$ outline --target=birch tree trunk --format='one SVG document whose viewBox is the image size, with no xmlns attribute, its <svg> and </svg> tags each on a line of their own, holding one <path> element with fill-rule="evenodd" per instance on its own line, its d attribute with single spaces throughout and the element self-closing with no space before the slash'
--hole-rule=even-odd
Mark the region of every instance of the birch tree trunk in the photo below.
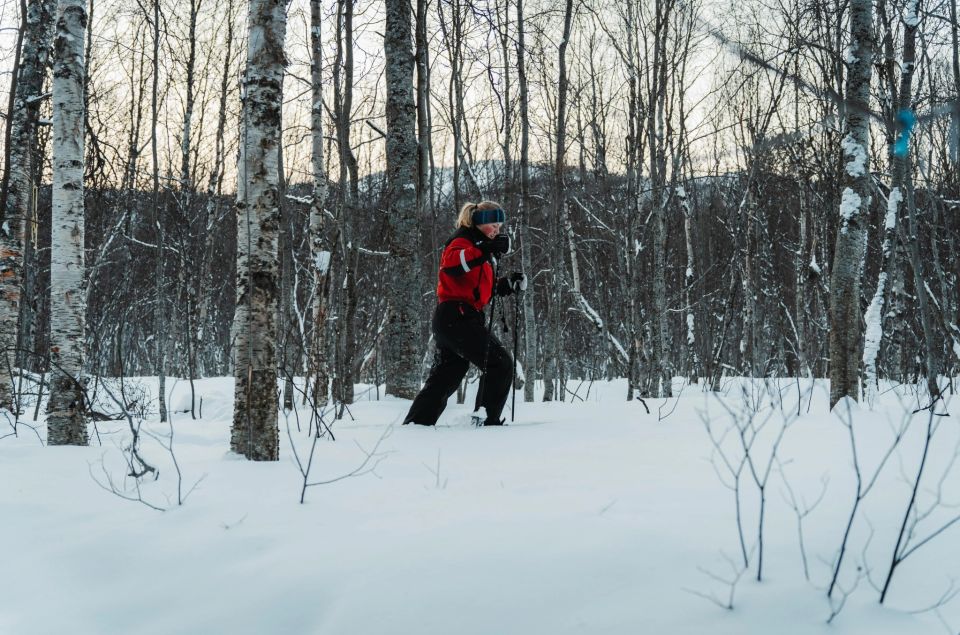
<svg viewBox="0 0 960 635">
<path fill-rule="evenodd" d="M 337 314 L 334 318 L 335 328 L 335 375 L 333 379 L 334 399 L 344 404 L 352 404 L 354 395 L 355 317 L 357 304 L 356 287 L 357 248 L 353 241 L 353 218 L 358 197 L 358 166 L 350 144 L 350 129 L 354 87 L 353 28 L 354 0 L 338 0 L 336 35 L 337 52 L 333 70 L 334 107 L 339 163 L 337 198 L 337 259 L 331 263 L 331 268 L 342 267 L 342 283 L 335 280 Z M 337 417 L 343 416 L 340 408 Z"/>
<path fill-rule="evenodd" d="M 864 317 L 866 331 L 863 356 L 864 370 L 864 399 L 872 407 L 878 396 L 877 359 L 883 335 L 883 310 L 887 288 L 887 281 L 893 266 L 897 266 L 893 259 L 897 238 L 897 224 L 899 208 L 904 199 L 904 188 L 909 169 L 909 157 L 907 153 L 895 153 L 892 157 L 892 181 L 884 224 L 882 250 L 882 260 L 876 290 Z M 918 22 L 914 20 L 904 20 L 904 38 L 899 90 L 895 111 L 900 112 L 912 109 L 912 83 L 916 52 L 916 30 Z M 917 15 L 918 3 L 913 0 L 907 4 L 914 9 L 914 19 Z M 918 296 L 923 294 L 918 288 Z"/>
<path fill-rule="evenodd" d="M 15 365 L 21 295 L 25 222 L 33 199 L 34 152 L 36 144 L 36 128 L 43 81 L 50 58 L 56 0 L 33 0 L 27 10 L 22 48 L 22 54 L 11 113 L 9 154 L 7 169 L 8 178 L 6 204 L 0 224 L 0 408 L 11 408 L 13 404 L 13 388 L 9 383 L 7 364 Z"/>
<path fill-rule="evenodd" d="M 298 361 L 302 357 L 297 353 L 302 349 L 303 343 L 297 319 L 298 307 L 295 295 L 295 276 L 293 230 L 291 211 L 284 199 L 287 191 L 284 163 L 284 153 L 281 130 L 281 141 L 278 145 L 278 164 L 279 186 L 277 199 L 280 212 L 279 253 L 281 290 L 278 311 L 278 331 L 279 363 L 278 374 L 282 380 L 282 406 L 285 412 L 294 408 L 294 377 L 298 371 Z M 282 122 L 283 115 L 281 106 L 280 118 Z"/>
<path fill-rule="evenodd" d="M 940 397 L 939 380 L 941 364 L 941 343 L 936 341 L 933 310 L 930 305 L 932 292 L 924 275 L 923 268 L 924 263 L 920 253 L 918 216 L 909 151 L 909 142 L 904 150 L 897 158 L 901 164 L 905 201 L 907 209 L 908 233 L 904 241 L 907 247 L 917 301 L 919 308 L 925 348 L 923 358 L 925 363 L 926 380 L 931 406 Z M 905 34 L 901 81 L 901 106 L 898 116 L 907 115 L 907 111 L 912 107 L 912 79 L 916 56 L 915 43 L 915 34 L 920 18 L 920 0 L 910 0 L 907 4 L 904 19 Z"/>
<path fill-rule="evenodd" d="M 939 379 L 941 364 L 941 342 L 936 341 L 936 337 L 933 310 L 930 305 L 930 297 L 932 293 L 923 272 L 923 261 L 920 253 L 918 215 L 914 193 L 913 179 L 908 167 L 906 171 L 905 183 L 908 229 L 909 233 L 906 239 L 908 253 L 911 265 L 913 280 L 920 312 L 920 319 L 924 341 L 923 360 L 925 367 L 927 388 L 930 398 L 930 407 L 940 398 Z"/>
<path fill-rule="evenodd" d="M 655 7 L 654 55 L 652 66 L 651 90 L 649 100 L 651 106 L 648 111 L 648 127 L 650 138 L 651 217 L 653 256 L 652 286 L 653 314 L 650 321 L 653 357 L 650 372 L 659 379 L 654 384 L 657 389 L 657 397 L 672 397 L 671 374 L 668 360 L 666 290 L 666 222 L 665 218 L 668 193 L 666 182 L 666 154 L 667 148 L 665 112 L 668 87 L 667 80 L 667 46 L 668 22 L 672 3 L 656 0 Z"/>
<path fill-rule="evenodd" d="M 799 220 L 798 243 L 794 267 L 795 271 L 795 290 L 794 307 L 797 348 L 798 373 L 806 377 L 813 377 L 813 372 L 809 362 L 807 332 L 807 318 L 810 302 L 808 296 L 809 265 L 811 252 L 808 238 L 809 234 L 810 216 L 809 207 L 804 196 L 799 196 Z M 796 189 L 802 192 L 809 178 L 803 166 L 798 166 Z M 795 107 L 794 120 L 800 122 L 800 113 L 799 86 L 796 86 L 794 95 Z M 796 61 L 797 66 L 795 73 L 799 73 L 799 56 Z"/>
<path fill-rule="evenodd" d="M 52 251 L 51 256 L 50 323 L 50 392 L 48 404 L 48 444 L 53 445 L 87 445 L 83 380 L 85 307 L 84 278 L 84 151 L 83 104 L 84 34 L 87 24 L 87 14 L 83 0 L 60 0 L 57 12 L 52 91 L 53 117 Z"/>
<path fill-rule="evenodd" d="M 848 72 L 846 83 L 847 106 L 845 116 L 847 134 L 842 143 L 845 163 L 840 211 L 840 225 L 836 242 L 831 279 L 830 316 L 830 405 L 831 409 L 843 396 L 859 399 L 858 373 L 861 341 L 859 300 L 866 241 L 866 227 L 870 197 L 869 146 L 870 141 L 868 113 L 873 51 L 872 17 L 873 9 L 872 0 L 852 0 L 850 6 L 851 40 L 847 56 Z"/>
<path fill-rule="evenodd" d="M 323 59 L 321 32 L 322 5 L 321 0 L 310 0 L 311 20 L 311 72 L 312 94 L 311 119 L 311 158 L 313 174 L 313 190 L 310 213 L 311 269 L 313 276 L 314 292 L 312 297 L 313 339 L 310 349 L 310 368 L 314 378 L 313 398 L 316 405 L 327 399 L 329 376 L 326 345 L 327 323 L 326 317 L 329 295 L 328 275 L 330 262 L 329 251 L 324 249 L 324 206 L 326 202 L 328 191 L 324 160 L 322 63 Z"/>
<path fill-rule="evenodd" d="M 523 0 L 517 0 L 517 65 L 520 105 L 521 143 L 520 152 L 520 231 L 521 265 L 529 280 L 527 291 L 523 293 L 524 350 L 524 366 L 526 373 L 526 380 L 524 384 L 524 402 L 534 402 L 534 391 L 539 369 L 537 357 L 537 328 L 534 309 L 535 291 L 535 280 L 532 269 L 530 226 L 529 122 L 529 100 L 525 61 L 527 56 L 525 44 Z"/>
<path fill-rule="evenodd" d="M 158 84 L 159 68 L 160 14 L 159 0 L 154 0 L 152 21 L 153 33 L 151 120 L 151 144 L 153 187 L 154 226 L 156 233 L 155 297 L 154 316 L 154 345 L 155 369 L 158 375 L 158 405 L 160 421 L 165 422 L 167 417 L 165 381 L 166 347 L 166 317 L 165 242 L 165 229 L 162 224 L 161 208 L 159 194 L 159 164 L 157 135 L 159 90 Z"/>
<path fill-rule="evenodd" d="M 693 298 L 698 297 L 694 290 L 696 261 L 694 255 L 693 228 L 693 211 L 686 191 L 683 189 L 678 193 L 684 218 L 684 231 L 687 260 L 684 282 L 686 313 L 686 338 L 690 367 L 688 374 L 691 384 L 697 383 L 701 372 L 701 367 L 698 352 L 698 343 L 696 335 L 696 325 Z"/>
<path fill-rule="evenodd" d="M 554 169 L 553 213 L 551 216 L 549 238 L 552 260 L 551 287 L 548 294 L 548 326 L 549 330 L 546 345 L 547 353 L 544 380 L 544 402 L 556 399 L 564 400 L 565 392 L 563 381 L 563 353 L 561 317 L 562 288 L 564 284 L 564 262 L 560 236 L 561 224 L 566 216 L 566 192 L 563 172 L 566 152 L 566 107 L 568 82 L 566 62 L 566 51 L 570 37 L 572 17 L 572 0 L 567 0 L 566 4 L 563 35 L 559 46 L 558 55 L 559 69 L 556 132 L 556 155 Z"/>
<path fill-rule="evenodd" d="M 393 280 L 387 287 L 389 313 L 385 343 L 386 371 L 386 393 L 411 400 L 418 393 L 420 386 L 418 341 L 420 337 L 420 289 L 417 252 L 419 245 L 419 227 L 417 211 L 417 147 L 415 127 L 416 111 L 413 96 L 413 79 L 414 59 L 411 46 L 410 6 L 408 0 L 386 0 L 386 24 L 384 40 L 386 83 L 386 109 L 387 129 L 386 150 L 388 188 L 387 208 L 389 259 Z"/>
<path fill-rule="evenodd" d="M 626 150 L 626 200 L 624 218 L 624 243 L 623 248 L 626 279 L 627 311 L 626 322 L 628 335 L 630 339 L 627 375 L 627 400 L 631 402 L 638 387 L 638 370 L 641 353 L 639 292 L 638 259 L 637 239 L 639 223 L 639 175 L 641 170 L 642 142 L 642 93 L 638 88 L 638 75 L 637 50 L 639 46 L 633 0 L 626 2 L 626 10 L 622 16 L 626 33 L 626 51 L 620 50 L 621 59 L 627 67 L 628 103 Z"/>
<path fill-rule="evenodd" d="M 744 195 L 739 206 L 738 217 L 739 232 L 736 238 L 742 295 L 744 303 L 740 348 L 741 362 L 740 367 L 742 374 L 749 377 L 758 377 L 760 373 L 758 369 L 757 333 L 758 329 L 757 292 L 756 277 L 754 264 L 756 257 L 757 212 L 756 197 L 754 190 L 754 180 L 755 168 L 751 168 L 747 173 Z"/>
<path fill-rule="evenodd" d="M 284 45 L 286 26 L 286 0 L 249 0 L 247 64 L 244 81 L 241 164 L 238 171 L 238 229 L 237 306 L 234 320 L 235 404 L 230 448 L 252 460 L 278 460 L 277 349 L 277 315 L 279 288 L 278 253 L 279 209 L 279 186 L 278 151 L 281 127 L 282 84 L 285 64 Z"/>
<path fill-rule="evenodd" d="M 179 210 L 186 225 L 191 222 L 195 187 L 191 167 L 192 127 L 195 104 L 195 87 L 197 52 L 197 22 L 202 0 L 190 0 L 188 16 L 187 46 L 188 52 L 186 67 L 186 96 L 181 141 L 180 198 Z M 197 319 L 198 298 L 195 292 L 197 285 L 193 283 L 193 271 L 187 272 L 185 251 L 181 248 L 178 258 L 177 270 L 179 287 L 175 297 L 184 299 L 186 305 L 183 311 L 185 322 L 185 333 L 187 372 L 191 390 L 191 416 L 195 419 L 195 391 L 194 380 L 197 373 L 197 359 L 198 347 L 194 346 L 193 333 Z"/>
</svg>

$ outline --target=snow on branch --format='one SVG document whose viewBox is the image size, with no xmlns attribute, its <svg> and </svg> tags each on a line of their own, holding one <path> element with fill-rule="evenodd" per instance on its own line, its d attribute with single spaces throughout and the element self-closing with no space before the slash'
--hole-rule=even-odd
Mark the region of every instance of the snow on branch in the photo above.
<svg viewBox="0 0 960 635">
<path fill-rule="evenodd" d="M 589 216 L 599 225 L 604 229 L 615 235 L 618 233 L 612 229 L 604 223 L 591 211 L 575 196 L 571 196 L 570 199 L 573 201 Z"/>
<path fill-rule="evenodd" d="M 285 198 L 289 200 L 306 205 L 313 205 L 313 197 L 309 196 L 298 196 L 291 194 L 286 194 Z"/>
<path fill-rule="evenodd" d="M 623 346 L 619 341 L 614 334 L 604 328 L 604 321 L 592 307 L 580 291 L 576 289 L 571 290 L 580 307 L 582 312 L 594 325 L 598 331 L 605 332 L 607 338 L 611 344 L 616 350 L 619 356 L 624 363 L 629 363 L 629 356 Z"/>
</svg>

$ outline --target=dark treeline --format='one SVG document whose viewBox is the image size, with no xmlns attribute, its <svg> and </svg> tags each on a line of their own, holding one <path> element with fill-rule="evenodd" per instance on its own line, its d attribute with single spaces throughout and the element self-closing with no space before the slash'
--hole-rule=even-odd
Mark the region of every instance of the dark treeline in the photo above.
<svg viewBox="0 0 960 635">
<path fill-rule="evenodd" d="M 694 178 L 672 188 L 667 217 L 667 271 L 670 367 L 675 375 L 717 383 L 722 375 L 827 377 L 828 371 L 829 270 L 838 224 L 839 189 L 837 180 L 769 171 Z M 627 329 L 625 312 L 630 280 L 625 269 L 626 249 L 637 250 L 640 279 L 652 276 L 648 233 L 642 231 L 633 247 L 624 243 L 626 183 L 621 175 L 599 173 L 586 167 L 568 171 L 570 214 L 577 233 L 582 291 L 598 314 L 609 337 L 569 298 L 563 313 L 565 375 L 586 380 L 627 376 L 632 345 L 638 350 L 634 372 L 642 394 L 654 394 L 648 323 L 634 344 Z M 111 376 L 155 374 L 153 351 L 157 230 L 153 224 L 150 192 L 86 191 L 88 283 L 87 334 L 89 373 Z M 166 371 L 177 377 L 231 375 L 230 334 L 234 310 L 237 224 L 232 199 L 196 194 L 184 210 L 175 192 L 164 192 L 160 217 L 167 234 L 165 311 L 170 325 Z M 355 375 L 359 382 L 384 382 L 380 357 L 385 309 L 383 287 L 394 282 L 384 260 L 383 177 L 376 175 L 363 180 L 358 215 L 358 293 Z M 960 194 L 955 183 L 941 192 L 917 190 L 917 207 L 923 211 L 920 235 L 923 272 L 938 296 L 940 359 L 952 360 L 943 373 L 953 376 L 958 371 L 948 328 L 955 323 L 960 269 L 956 243 L 960 232 Z M 878 364 L 880 377 L 913 383 L 923 376 L 924 345 L 912 276 L 900 274 L 893 283 Z M 308 188 L 294 185 L 283 203 L 292 239 L 293 273 L 286 282 L 296 298 L 286 344 L 294 349 L 292 374 L 307 372 L 304 351 L 314 328 L 307 271 L 309 208 Z M 35 290 L 25 312 L 27 348 L 37 353 L 46 349 L 47 294 L 42 292 L 49 283 L 49 188 L 43 188 L 38 199 L 39 235 L 27 282 Z M 452 231 L 453 201 L 439 197 L 437 218 L 423 218 L 419 252 L 424 290 L 421 332 L 410 336 L 427 342 L 429 318 L 435 298 L 435 267 L 443 241 Z M 570 256 L 546 248 L 548 168 L 538 165 L 531 181 L 532 274 L 536 277 Z M 879 184 L 871 213 L 865 279 L 875 279 L 880 265 L 880 232 L 887 194 Z M 495 324 L 514 328 L 513 300 L 501 304 Z M 501 164 L 491 164 L 479 173 L 492 184 L 504 182 Z M 688 208 L 694 277 L 687 279 L 687 246 L 684 225 Z M 502 261 L 502 270 L 520 269 L 519 250 Z M 548 288 L 536 283 L 536 306 L 545 307 Z M 640 315 L 650 315 L 651 296 L 640 292 Z M 865 284 L 860 300 L 865 312 L 873 289 Z M 487 195 L 507 201 L 517 193 L 491 190 Z M 41 372 L 42 354 L 26 366 Z M 688 314 L 693 316 L 693 344 L 689 339 Z M 542 376 L 538 369 L 525 369 L 528 376 Z M 612 341 L 616 340 L 628 354 L 626 359 Z"/>
<path fill-rule="evenodd" d="M 956 374 L 960 352 L 956 205 L 960 205 L 960 38 L 953 4 L 920 8 L 916 0 L 855 0 L 841 6 L 798 0 L 768 6 L 761 0 L 739 3 L 718 16 L 697 2 L 629 0 L 552 3 L 516 0 L 329 1 L 211 0 L 190 3 L 103 1 L 87 21 L 75 0 L 68 8 L 86 35 L 76 52 L 53 41 L 80 45 L 76 35 L 51 33 L 54 0 L 31 0 L 22 21 L 8 109 L 0 233 L 0 349 L 17 352 L 20 365 L 37 371 L 85 323 L 85 346 L 71 346 L 70 358 L 93 374 L 158 376 L 160 419 L 164 419 L 165 376 L 235 375 L 237 394 L 259 395 L 236 403 L 238 419 L 272 411 L 271 375 L 315 377 L 315 397 L 350 404 L 355 382 L 385 383 L 388 394 L 411 398 L 430 359 L 429 326 L 439 254 L 461 204 L 490 198 L 504 205 L 518 247 L 500 266 L 525 272 L 533 283 L 523 296 L 500 304 L 499 328 L 522 324 L 518 356 L 526 378 L 543 382 L 543 400 L 565 399 L 567 380 L 627 377 L 628 395 L 671 397 L 674 376 L 716 389 L 727 375 L 830 377 L 832 406 L 844 397 L 873 399 L 879 378 L 925 383 L 933 402 L 940 396 L 940 378 Z M 45 89 L 62 77 L 48 72 L 56 62 L 73 64 L 60 107 Z M 78 303 L 77 244 L 83 233 L 86 303 Z M 58 112 L 68 113 L 69 130 L 51 133 Z M 265 457 L 275 451 L 275 433 L 264 433 Z M 11 402 L 8 382 L 0 382 L 0 405 Z M 284 406 L 291 405 L 293 385 L 286 381 Z M 53 148 L 71 157 L 58 167 Z M 249 37 L 263 26 L 271 38 Z M 529 380 L 523 398 L 536 398 Z"/>
</svg>

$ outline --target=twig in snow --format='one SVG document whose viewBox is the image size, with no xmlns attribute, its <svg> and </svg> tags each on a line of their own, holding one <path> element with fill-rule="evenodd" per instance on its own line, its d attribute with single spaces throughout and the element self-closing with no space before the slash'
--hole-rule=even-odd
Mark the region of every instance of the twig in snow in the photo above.
<svg viewBox="0 0 960 635">
<path fill-rule="evenodd" d="M 724 577 L 702 567 L 698 566 L 697 570 L 712 580 L 727 587 L 727 595 L 725 600 L 721 599 L 713 592 L 706 593 L 690 588 L 683 588 L 684 591 L 707 600 L 726 610 L 733 610 L 736 588 L 743 575 L 748 570 L 747 566 L 740 567 L 734 562 L 732 558 L 721 552 L 721 556 L 727 563 L 731 570 L 730 577 Z"/>
<path fill-rule="evenodd" d="M 847 600 L 856 589 L 864 575 L 862 567 L 857 566 L 857 575 L 850 588 L 845 588 L 840 584 L 835 584 L 834 588 L 839 592 L 839 599 L 835 594 L 827 596 L 830 609 L 830 614 L 825 622 L 830 625 L 834 619 L 842 612 Z"/>
<path fill-rule="evenodd" d="M 445 489 L 448 482 L 448 478 L 444 478 L 441 485 L 441 452 L 438 448 L 436 469 L 432 468 L 424 462 L 423 466 L 435 476 L 435 487 L 438 489 Z"/>
<path fill-rule="evenodd" d="M 815 500 L 809 506 L 803 497 L 798 498 L 791 485 L 785 471 L 783 462 L 777 457 L 778 468 L 784 485 L 785 492 L 781 492 L 784 499 L 792 508 L 796 517 L 798 538 L 805 579 L 810 582 L 810 574 L 804 540 L 803 521 L 822 501 L 825 495 L 830 478 L 825 473 L 820 479 L 821 489 Z"/>
</svg>

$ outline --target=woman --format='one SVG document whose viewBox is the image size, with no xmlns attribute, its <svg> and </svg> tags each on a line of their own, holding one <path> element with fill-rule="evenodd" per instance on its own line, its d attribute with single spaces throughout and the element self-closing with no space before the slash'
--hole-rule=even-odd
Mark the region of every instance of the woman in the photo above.
<svg viewBox="0 0 960 635">
<path fill-rule="evenodd" d="M 468 203 L 462 207 L 457 220 L 457 230 L 447 242 L 441 259 L 437 292 L 438 303 L 432 319 L 432 330 L 437 344 L 437 353 L 427 381 L 413 402 L 403 424 L 434 425 L 445 408 L 447 400 L 457 388 L 472 363 L 484 372 L 478 388 L 477 408 L 485 407 L 484 425 L 503 425 L 500 417 L 512 383 L 513 359 L 486 327 L 482 310 L 494 293 L 502 297 L 526 288 L 526 277 L 520 272 L 495 281 L 495 260 L 510 250 L 509 236 L 499 233 L 506 216 L 497 203 L 485 201 L 478 204 Z"/>
</svg>

